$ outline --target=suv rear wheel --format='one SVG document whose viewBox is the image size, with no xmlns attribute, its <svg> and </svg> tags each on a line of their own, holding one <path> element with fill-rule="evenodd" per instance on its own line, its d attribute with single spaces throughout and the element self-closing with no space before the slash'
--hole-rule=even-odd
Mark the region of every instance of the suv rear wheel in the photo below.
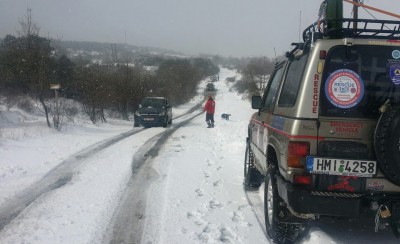
<svg viewBox="0 0 400 244">
<path fill-rule="evenodd" d="M 283 223 L 283 220 L 287 219 L 290 212 L 287 208 L 285 203 L 278 193 L 277 187 L 276 176 L 276 170 L 273 165 L 270 165 L 265 178 L 264 199 L 265 222 L 267 234 L 269 238 L 274 240 L 277 243 L 293 243 L 298 240 L 301 236 L 305 229 L 305 224 L 299 223 L 291 223 L 287 221 Z"/>
<path fill-rule="evenodd" d="M 247 141 L 246 146 L 245 156 L 244 163 L 244 182 L 243 182 L 245 189 L 255 189 L 259 187 L 262 183 L 263 176 L 257 169 L 254 165 L 254 158 L 252 150 L 251 150 L 249 141 Z"/>
</svg>

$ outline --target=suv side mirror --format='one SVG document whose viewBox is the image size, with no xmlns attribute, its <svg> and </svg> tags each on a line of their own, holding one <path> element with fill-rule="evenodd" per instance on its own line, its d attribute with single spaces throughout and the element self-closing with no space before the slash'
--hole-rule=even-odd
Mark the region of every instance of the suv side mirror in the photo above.
<svg viewBox="0 0 400 244">
<path fill-rule="evenodd" d="M 260 109 L 261 107 L 261 96 L 252 96 L 252 108 L 255 109 Z"/>
</svg>

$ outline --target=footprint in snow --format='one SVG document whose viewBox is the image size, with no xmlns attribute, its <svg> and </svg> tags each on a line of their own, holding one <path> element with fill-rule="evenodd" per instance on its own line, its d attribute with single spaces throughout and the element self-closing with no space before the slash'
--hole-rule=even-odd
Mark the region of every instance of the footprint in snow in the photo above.
<svg viewBox="0 0 400 244">
<path fill-rule="evenodd" d="M 187 212 L 187 218 L 193 221 L 193 223 L 194 223 L 199 226 L 203 225 L 206 222 L 201 218 L 203 218 L 203 214 L 201 212 L 197 211 L 190 211 L 192 212 Z"/>
<path fill-rule="evenodd" d="M 233 215 L 231 219 L 232 219 L 232 221 L 237 223 L 238 222 L 242 220 L 243 219 L 241 215 L 236 212 L 233 212 Z"/>
<path fill-rule="evenodd" d="M 210 209 L 214 209 L 221 208 L 224 206 L 223 204 L 216 200 L 210 200 L 208 204 L 208 208 Z"/>
<path fill-rule="evenodd" d="M 203 190 L 201 189 L 196 189 L 195 192 L 196 192 L 198 196 L 203 196 L 204 194 Z"/>
<path fill-rule="evenodd" d="M 238 211 L 242 211 L 249 206 L 247 205 L 242 205 L 238 207 Z"/>
<path fill-rule="evenodd" d="M 237 243 L 237 238 L 233 231 L 228 228 L 223 226 L 219 226 L 215 224 L 210 224 L 210 223 L 205 227 L 203 228 L 202 232 L 197 235 L 198 239 L 202 242 L 208 243 L 210 242 L 214 243 L 215 242 Z"/>
<path fill-rule="evenodd" d="M 215 187 L 221 186 L 223 182 L 220 180 L 216 181 L 213 183 L 214 188 Z"/>
<path fill-rule="evenodd" d="M 175 205 L 177 207 L 179 207 L 183 201 L 181 200 L 180 200 L 176 202 Z"/>
<path fill-rule="evenodd" d="M 223 242 L 234 243 L 235 243 L 235 239 L 237 239 L 233 231 L 226 227 L 221 227 L 219 228 L 220 234 L 219 240 Z"/>
</svg>

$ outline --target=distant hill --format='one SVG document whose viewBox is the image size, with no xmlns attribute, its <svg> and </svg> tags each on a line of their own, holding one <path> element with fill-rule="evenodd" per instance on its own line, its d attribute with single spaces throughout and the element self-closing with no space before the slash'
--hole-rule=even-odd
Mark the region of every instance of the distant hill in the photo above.
<svg viewBox="0 0 400 244">
<path fill-rule="evenodd" d="M 77 59 L 90 60 L 97 60 L 103 62 L 111 62 L 132 60 L 143 59 L 143 57 L 155 57 L 153 56 L 162 57 L 188 57 L 188 56 L 178 52 L 159 48 L 134 46 L 129 44 L 93 42 L 77 41 L 55 41 L 55 42 L 67 56 L 76 61 Z"/>
</svg>

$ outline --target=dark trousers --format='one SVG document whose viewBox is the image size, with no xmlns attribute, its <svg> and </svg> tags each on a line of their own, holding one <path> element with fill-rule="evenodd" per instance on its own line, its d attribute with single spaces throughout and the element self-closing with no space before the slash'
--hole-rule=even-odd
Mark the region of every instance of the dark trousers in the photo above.
<svg viewBox="0 0 400 244">
<path fill-rule="evenodd" d="M 206 113 L 206 121 L 209 126 L 213 127 L 214 123 L 214 114 L 208 113 Z"/>
</svg>

